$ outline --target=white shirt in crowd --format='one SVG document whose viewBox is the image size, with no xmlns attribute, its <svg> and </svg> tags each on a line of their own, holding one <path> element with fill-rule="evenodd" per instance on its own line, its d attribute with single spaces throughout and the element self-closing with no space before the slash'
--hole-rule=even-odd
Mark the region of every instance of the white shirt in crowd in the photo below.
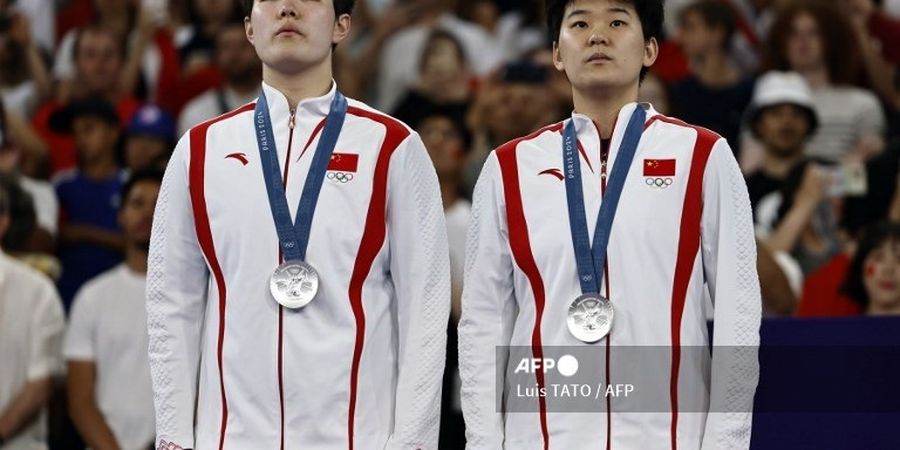
<svg viewBox="0 0 900 450">
<path fill-rule="evenodd" d="M 155 427 L 153 396 L 147 352 L 147 337 L 145 299 L 146 275 L 136 272 L 122 264 L 91 280 L 81 288 L 74 300 L 62 352 L 67 361 L 94 362 L 96 367 L 95 402 L 121 448 L 125 450 L 145 449 L 154 441 Z"/>
<path fill-rule="evenodd" d="M 208 90 L 199 96 L 191 100 L 183 109 L 180 114 L 178 122 L 178 134 L 183 135 L 192 127 L 213 118 L 251 102 L 257 97 L 259 91 L 253 91 L 245 95 L 241 95 L 230 88 L 226 87 L 222 89 L 214 89 Z"/>
<path fill-rule="evenodd" d="M 282 309 L 269 292 L 270 275 L 281 262 L 277 235 L 268 201 L 256 139 L 253 103 L 193 128 L 176 147 L 168 167 L 155 212 L 149 262 L 147 298 L 150 362 L 154 388 L 158 438 L 185 448 L 274 449 L 286 443 L 299 448 L 436 449 L 450 301 L 450 272 L 445 222 L 437 177 L 420 137 L 401 122 L 350 99 L 349 109 L 335 149 L 340 162 L 326 175 L 312 225 L 306 260 L 317 269 L 321 280 L 315 299 L 300 310 Z M 292 121 L 291 106 L 282 93 L 263 83 L 271 115 L 274 141 L 284 173 L 287 201 L 293 218 L 335 89 L 324 96 L 300 101 Z"/>
<path fill-rule="evenodd" d="M 60 374 L 62 368 L 60 347 L 65 325 L 62 304 L 54 286 L 47 277 L 9 257 L 0 250 L 0 412 L 5 411 L 28 383 Z M 3 446 L 2 450 L 43 450 L 48 448 L 47 442 L 46 414 L 43 410 L 37 418 Z"/>
<path fill-rule="evenodd" d="M 450 252 L 451 279 L 461 285 L 464 273 L 466 237 L 471 211 L 471 205 L 469 201 L 462 199 L 458 199 L 455 203 L 445 210 L 445 216 L 447 228 L 447 235 Z"/>
<path fill-rule="evenodd" d="M 33 202 L 38 227 L 48 232 L 53 236 L 57 234 L 59 210 L 58 200 L 52 184 L 46 181 L 34 179 L 24 176 L 19 177 L 21 188 L 31 195 Z"/>
<path fill-rule="evenodd" d="M 383 50 L 378 74 L 377 93 L 378 108 L 384 111 L 392 111 L 397 105 L 404 93 L 418 82 L 420 70 L 420 63 L 427 39 L 432 29 L 422 25 L 415 25 L 399 31 L 386 42 Z M 479 26 L 462 20 L 451 14 L 445 14 L 438 22 L 436 28 L 447 31 L 459 40 L 468 61 L 470 69 L 478 76 L 486 76 L 503 62 L 502 51 L 492 37 Z"/>
<path fill-rule="evenodd" d="M 607 264 L 600 294 L 610 299 L 616 311 L 610 335 L 590 345 L 570 335 L 567 324 L 569 306 L 582 294 L 569 224 L 562 152 L 563 121 L 505 145 L 490 154 L 475 190 L 469 234 L 459 336 L 463 410 L 466 420 L 468 449 L 596 448 L 610 442 L 613 448 L 668 449 L 676 439 L 680 448 L 749 448 L 753 400 L 758 378 L 758 348 L 761 305 L 752 217 L 746 186 L 728 143 L 714 133 L 658 114 L 650 107 L 644 131 L 624 185 L 607 252 Z M 628 398 L 608 398 L 611 410 L 595 414 L 573 414 L 565 408 L 539 410 L 537 397 L 515 399 L 528 410 L 497 412 L 497 390 L 505 386 L 511 396 L 520 391 L 507 378 L 497 387 L 497 368 L 506 369 L 494 350 L 501 345 L 529 348 L 528 355 L 547 355 L 559 347 L 589 349 L 598 359 L 598 368 L 576 381 L 586 383 L 631 383 L 655 403 L 629 414 L 615 413 L 633 405 Z M 605 188 L 599 133 L 589 117 L 573 113 L 578 140 L 583 145 L 581 171 L 588 230 L 591 236 Z M 612 134 L 607 167 L 614 168 L 628 120 L 637 104 L 623 106 Z M 711 360 L 704 293 L 712 298 L 714 325 Z M 570 383 L 558 372 L 545 372 L 548 393 L 552 383 Z M 638 353 L 634 346 L 662 349 L 666 354 Z M 521 363 L 509 356 L 509 373 Z M 537 375 L 531 375 L 527 387 L 535 387 Z M 670 401 L 670 392 L 679 392 L 678 402 Z"/>
<path fill-rule="evenodd" d="M 861 139 L 884 136 L 886 126 L 886 119 L 879 100 L 871 91 L 851 86 L 831 86 L 812 90 L 812 100 L 819 122 L 819 126 L 806 145 L 806 154 L 811 157 L 815 157 L 834 162 L 838 162 L 855 148 Z"/>
</svg>

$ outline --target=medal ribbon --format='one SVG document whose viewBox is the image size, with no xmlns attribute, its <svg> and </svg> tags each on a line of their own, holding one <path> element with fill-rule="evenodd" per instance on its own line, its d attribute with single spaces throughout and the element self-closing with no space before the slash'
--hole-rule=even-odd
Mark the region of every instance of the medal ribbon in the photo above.
<svg viewBox="0 0 900 450">
<path fill-rule="evenodd" d="M 280 243 L 286 261 L 305 261 L 312 220 L 330 160 L 346 116 L 347 100 L 339 91 L 335 91 L 325 126 L 316 149 L 297 209 L 295 222 L 291 219 L 276 148 L 275 139 L 264 90 L 260 95 L 255 107 L 255 118 L 254 123 L 268 198 Z"/>
<path fill-rule="evenodd" d="M 574 120 L 569 120 L 565 128 L 563 139 L 563 155 L 565 166 L 565 181 L 569 220 L 582 294 L 599 294 L 599 283 L 602 276 L 611 229 L 620 197 L 642 133 L 646 117 L 645 108 L 639 103 L 631 116 L 614 165 L 609 176 L 609 182 L 597 217 L 592 247 L 587 225 L 581 174 L 580 158 L 577 149 L 577 137 Z"/>
</svg>

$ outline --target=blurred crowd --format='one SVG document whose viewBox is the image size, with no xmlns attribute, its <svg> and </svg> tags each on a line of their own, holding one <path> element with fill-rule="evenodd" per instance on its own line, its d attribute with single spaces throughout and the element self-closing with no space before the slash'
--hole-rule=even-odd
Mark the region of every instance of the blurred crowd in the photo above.
<svg viewBox="0 0 900 450">
<path fill-rule="evenodd" d="M 150 229 L 162 174 L 175 143 L 190 127 L 254 100 L 260 90 L 261 66 L 245 35 L 238 0 L 0 0 L 0 449 L 73 448 L 146 448 L 153 445 L 153 408 L 147 364 L 143 294 Z M 768 316 L 830 316 L 900 314 L 900 0 L 667 0 L 665 34 L 659 58 L 641 86 L 641 97 L 662 113 L 713 130 L 728 140 L 746 177 L 756 225 L 764 309 Z M 450 241 L 453 291 L 441 448 L 462 448 L 463 437 L 455 375 L 455 324 L 459 311 L 469 200 L 481 167 L 492 148 L 567 117 L 573 109 L 567 78 L 555 68 L 544 25 L 543 0 L 357 0 L 351 37 L 335 50 L 335 78 L 342 92 L 401 119 L 420 134 L 432 158 L 441 183 Z"/>
</svg>

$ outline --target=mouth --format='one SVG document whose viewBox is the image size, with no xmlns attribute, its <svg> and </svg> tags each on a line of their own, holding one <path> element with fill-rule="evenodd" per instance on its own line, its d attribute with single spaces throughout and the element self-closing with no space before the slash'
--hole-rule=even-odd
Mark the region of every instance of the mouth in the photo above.
<svg viewBox="0 0 900 450">
<path fill-rule="evenodd" d="M 598 52 L 589 56 L 585 61 L 586 63 L 590 64 L 595 63 L 599 64 L 606 63 L 612 61 L 612 58 L 605 54 L 606 53 Z"/>
<path fill-rule="evenodd" d="M 302 33 L 298 30 L 290 26 L 284 26 L 279 28 L 276 34 L 276 37 L 287 36 L 302 36 Z"/>
<path fill-rule="evenodd" d="M 894 282 L 883 281 L 878 283 L 879 287 L 884 290 L 889 291 L 893 291 L 897 289 L 897 284 Z"/>
</svg>

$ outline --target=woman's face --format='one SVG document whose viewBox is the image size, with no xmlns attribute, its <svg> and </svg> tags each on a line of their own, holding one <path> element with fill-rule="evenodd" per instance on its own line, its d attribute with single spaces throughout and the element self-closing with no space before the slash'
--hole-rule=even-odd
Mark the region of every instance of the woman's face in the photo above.
<svg viewBox="0 0 900 450">
<path fill-rule="evenodd" d="M 818 68 L 824 63 L 824 58 L 822 41 L 819 26 L 813 16 L 807 13 L 800 13 L 794 18 L 791 29 L 790 35 L 787 42 L 787 58 L 792 70 L 797 71 L 803 71 Z"/>
<path fill-rule="evenodd" d="M 869 253 L 864 261 L 863 272 L 863 282 L 870 301 L 870 309 L 889 308 L 897 305 L 900 301 L 900 241 L 889 240 L 884 242 Z"/>
<path fill-rule="evenodd" d="M 462 55 L 454 42 L 448 39 L 436 39 L 428 49 L 428 53 L 423 56 L 424 60 L 422 74 L 423 77 L 445 81 L 449 81 L 463 75 L 465 69 Z"/>
</svg>

